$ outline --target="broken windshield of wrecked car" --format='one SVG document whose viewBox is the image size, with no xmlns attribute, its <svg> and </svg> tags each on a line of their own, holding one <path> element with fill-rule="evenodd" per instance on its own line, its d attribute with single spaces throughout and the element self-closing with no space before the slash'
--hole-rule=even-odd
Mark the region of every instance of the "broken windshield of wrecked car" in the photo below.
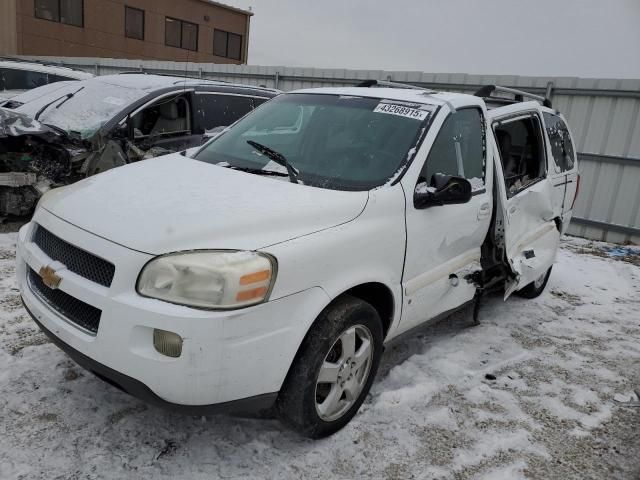
<svg viewBox="0 0 640 480">
<path fill-rule="evenodd" d="M 408 159 L 433 111 L 431 105 L 408 105 L 398 101 L 361 97 L 318 94 L 287 94 L 271 100 L 238 122 L 230 129 L 214 140 L 195 156 L 196 160 L 223 165 L 231 168 L 286 172 L 285 168 L 272 161 L 247 142 L 254 142 L 265 146 L 283 156 L 299 173 L 299 181 L 307 185 L 340 190 L 368 190 L 385 184 Z"/>
<path fill-rule="evenodd" d="M 42 124 L 52 125 L 68 132 L 77 132 L 82 139 L 88 139 L 108 121 L 129 105 L 147 94 L 144 90 L 129 88 L 118 85 L 113 85 L 97 79 L 81 82 L 70 82 L 65 87 L 56 89 L 44 95 L 33 99 L 14 109 L 14 111 L 25 114 L 33 118 L 49 103 L 52 104 L 42 112 L 39 119 Z M 21 95 L 12 99 L 21 101 Z M 67 96 L 74 93 L 72 97 Z M 24 98 L 28 98 L 26 93 Z"/>
</svg>

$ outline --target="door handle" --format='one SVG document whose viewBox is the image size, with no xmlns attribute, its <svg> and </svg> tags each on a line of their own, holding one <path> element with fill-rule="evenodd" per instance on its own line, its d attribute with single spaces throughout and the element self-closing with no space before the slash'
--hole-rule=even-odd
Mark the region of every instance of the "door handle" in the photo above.
<svg viewBox="0 0 640 480">
<path fill-rule="evenodd" d="M 490 213 L 490 204 L 488 203 L 484 203 L 486 204 L 481 205 L 480 209 L 479 209 L 477 218 L 480 220 L 488 217 Z"/>
<path fill-rule="evenodd" d="M 512 215 L 516 213 L 517 212 L 517 208 L 516 206 L 512 206 L 509 210 L 509 214 Z"/>
</svg>

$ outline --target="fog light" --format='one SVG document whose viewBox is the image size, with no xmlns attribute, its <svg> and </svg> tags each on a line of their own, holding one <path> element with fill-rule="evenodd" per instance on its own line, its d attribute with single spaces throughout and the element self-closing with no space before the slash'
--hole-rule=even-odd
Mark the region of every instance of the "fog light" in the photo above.
<svg viewBox="0 0 640 480">
<path fill-rule="evenodd" d="M 157 329 L 154 329 L 153 337 L 153 341 L 156 351 L 163 355 L 174 358 L 180 357 L 182 352 L 183 339 L 175 333 Z"/>
</svg>

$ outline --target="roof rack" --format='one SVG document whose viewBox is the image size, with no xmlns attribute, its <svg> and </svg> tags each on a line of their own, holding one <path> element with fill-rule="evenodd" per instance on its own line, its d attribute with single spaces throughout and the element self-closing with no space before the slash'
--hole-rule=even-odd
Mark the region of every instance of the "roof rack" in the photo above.
<svg viewBox="0 0 640 480">
<path fill-rule="evenodd" d="M 174 82 L 174 85 L 178 85 L 186 80 L 193 80 L 213 84 L 228 85 L 231 87 L 260 90 L 263 90 L 273 92 L 278 92 L 277 89 L 261 86 L 238 84 L 222 80 L 218 80 L 194 76 L 164 73 L 159 73 L 144 71 L 134 70 L 132 71 L 126 71 L 118 72 L 119 75 L 130 75 L 134 74 L 141 75 L 152 75 L 168 77 L 179 79 Z"/>
<path fill-rule="evenodd" d="M 355 86 L 358 87 L 369 88 L 378 86 L 379 87 L 383 87 L 405 89 L 421 90 L 426 91 L 435 92 L 428 88 L 414 85 L 396 82 L 371 79 L 373 80 L 365 80 Z"/>
<path fill-rule="evenodd" d="M 192 80 L 196 80 L 205 82 L 224 83 L 230 83 L 225 81 L 208 79 L 200 77 L 194 76 L 176 74 L 162 73 L 149 72 L 147 71 L 133 70 L 131 71 L 126 71 L 118 72 L 119 75 L 130 75 L 134 74 L 141 75 L 150 75 L 177 78 L 182 79 L 178 81 L 182 81 L 186 79 Z"/>
<path fill-rule="evenodd" d="M 505 103 L 510 103 L 523 102 L 525 97 L 539 101 L 544 106 L 552 109 L 552 103 L 550 99 L 543 96 L 534 94 L 521 90 L 515 89 L 508 87 L 503 87 L 495 85 L 488 85 L 479 89 L 474 95 L 480 97 L 493 101 Z M 515 97 L 514 101 L 498 97 L 491 97 L 491 94 L 495 91 L 513 94 Z"/>
</svg>

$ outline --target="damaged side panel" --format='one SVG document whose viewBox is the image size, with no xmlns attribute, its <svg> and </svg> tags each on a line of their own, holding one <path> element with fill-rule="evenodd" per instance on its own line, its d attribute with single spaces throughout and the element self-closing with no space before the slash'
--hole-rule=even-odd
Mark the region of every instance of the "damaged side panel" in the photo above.
<svg viewBox="0 0 640 480">
<path fill-rule="evenodd" d="M 523 288 L 545 274 L 554 263 L 560 240 L 560 234 L 555 219 L 559 214 L 554 207 L 550 182 L 544 179 L 508 200 L 502 196 L 504 224 L 504 237 L 506 256 L 510 267 L 515 277 L 507 281 L 505 298 L 509 297 L 512 293 Z"/>
</svg>

